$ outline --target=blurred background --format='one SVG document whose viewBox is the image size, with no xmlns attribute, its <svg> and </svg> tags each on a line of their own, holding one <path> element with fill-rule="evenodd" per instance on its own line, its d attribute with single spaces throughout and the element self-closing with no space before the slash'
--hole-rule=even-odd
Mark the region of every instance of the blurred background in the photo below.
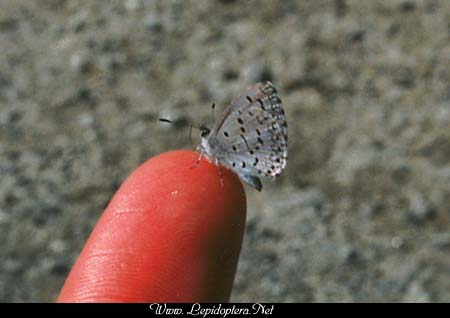
<svg viewBox="0 0 450 318">
<path fill-rule="evenodd" d="M 53 301 L 92 229 L 116 189 L 135 168 L 150 157 L 169 150 L 196 147 L 190 143 L 188 129 L 180 128 L 184 122 L 210 122 L 210 104 L 215 101 L 219 114 L 233 98 L 257 81 L 272 80 L 283 100 L 289 128 L 289 161 L 286 171 L 273 183 L 265 182 L 263 193 L 247 188 L 248 222 L 232 298 L 235 302 L 300 302 L 449 301 L 450 291 L 450 0 L 390 0 L 370 1 L 350 0 L 272 1 L 202 0 L 198 1 L 152 0 L 95 1 L 79 0 L 1 0 L 0 11 L 0 302 Z M 180 124 L 173 126 L 156 122 L 158 117 L 170 118 Z"/>
</svg>

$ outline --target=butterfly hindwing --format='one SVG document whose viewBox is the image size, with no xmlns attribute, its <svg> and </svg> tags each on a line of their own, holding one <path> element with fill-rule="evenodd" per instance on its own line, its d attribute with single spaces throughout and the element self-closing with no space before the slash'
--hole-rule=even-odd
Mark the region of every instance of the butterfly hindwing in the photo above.
<svg viewBox="0 0 450 318">
<path fill-rule="evenodd" d="M 254 178 L 263 177 L 273 179 L 285 168 L 287 160 L 287 124 L 281 101 L 276 90 L 270 82 L 254 84 L 244 95 L 237 98 L 228 106 L 223 115 L 213 128 L 209 137 L 209 142 L 216 145 L 220 150 L 219 161 L 233 169 L 248 183 L 257 189 L 262 187 Z"/>
</svg>

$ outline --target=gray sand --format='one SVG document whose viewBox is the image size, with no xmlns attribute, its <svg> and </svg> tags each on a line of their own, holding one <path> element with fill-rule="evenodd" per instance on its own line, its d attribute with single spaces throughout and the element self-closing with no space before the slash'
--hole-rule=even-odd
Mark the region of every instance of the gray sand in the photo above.
<svg viewBox="0 0 450 318">
<path fill-rule="evenodd" d="M 153 155 L 173 149 L 191 148 L 187 130 L 156 123 L 160 115 L 179 121 L 210 122 L 210 104 L 215 101 L 218 112 L 253 82 L 270 79 L 279 89 L 289 125 L 289 161 L 286 171 L 273 183 L 265 182 L 262 194 L 248 188 L 248 224 L 232 298 L 235 302 L 303 302 L 449 301 L 450 295 L 450 1 L 347 0 L 288 1 L 170 1 L 1 0 L 0 11 L 0 302 L 53 301 L 89 234 L 115 190 L 138 165 Z"/>
</svg>

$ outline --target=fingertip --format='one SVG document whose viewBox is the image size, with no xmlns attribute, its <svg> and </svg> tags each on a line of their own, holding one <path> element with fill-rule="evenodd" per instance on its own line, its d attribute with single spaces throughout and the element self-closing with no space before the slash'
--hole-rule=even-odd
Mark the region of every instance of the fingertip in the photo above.
<svg viewBox="0 0 450 318">
<path fill-rule="evenodd" d="M 226 301 L 230 294 L 245 227 L 246 201 L 244 189 L 238 177 L 230 171 L 222 167 L 222 183 L 217 166 L 204 159 L 193 169 L 199 155 L 192 151 L 172 151 L 155 157 L 141 165 L 123 184 L 113 198 L 99 221 L 70 274 L 57 301 L 116 301 L 138 302 L 177 301 L 183 302 Z"/>
</svg>

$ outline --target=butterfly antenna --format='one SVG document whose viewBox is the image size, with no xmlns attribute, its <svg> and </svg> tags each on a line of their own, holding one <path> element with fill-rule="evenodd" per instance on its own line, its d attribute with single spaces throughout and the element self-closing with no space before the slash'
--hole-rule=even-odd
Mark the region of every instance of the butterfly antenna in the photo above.
<svg viewBox="0 0 450 318">
<path fill-rule="evenodd" d="M 159 121 L 168 123 L 175 124 L 174 122 L 168 119 L 163 118 L 159 118 Z"/>
<path fill-rule="evenodd" d="M 192 145 L 194 144 L 192 138 L 192 128 L 195 128 L 200 129 L 200 127 L 201 126 L 189 123 L 187 124 L 182 126 L 184 126 L 189 125 L 190 129 L 189 130 L 189 138 Z M 159 121 L 162 122 L 173 124 L 173 125 L 177 125 L 177 123 L 168 119 L 164 118 L 159 118 Z"/>
<path fill-rule="evenodd" d="M 212 103 L 212 107 L 211 105 L 212 111 L 212 115 L 211 113 L 212 117 L 212 123 L 216 122 L 215 121 L 215 103 Z"/>
</svg>

